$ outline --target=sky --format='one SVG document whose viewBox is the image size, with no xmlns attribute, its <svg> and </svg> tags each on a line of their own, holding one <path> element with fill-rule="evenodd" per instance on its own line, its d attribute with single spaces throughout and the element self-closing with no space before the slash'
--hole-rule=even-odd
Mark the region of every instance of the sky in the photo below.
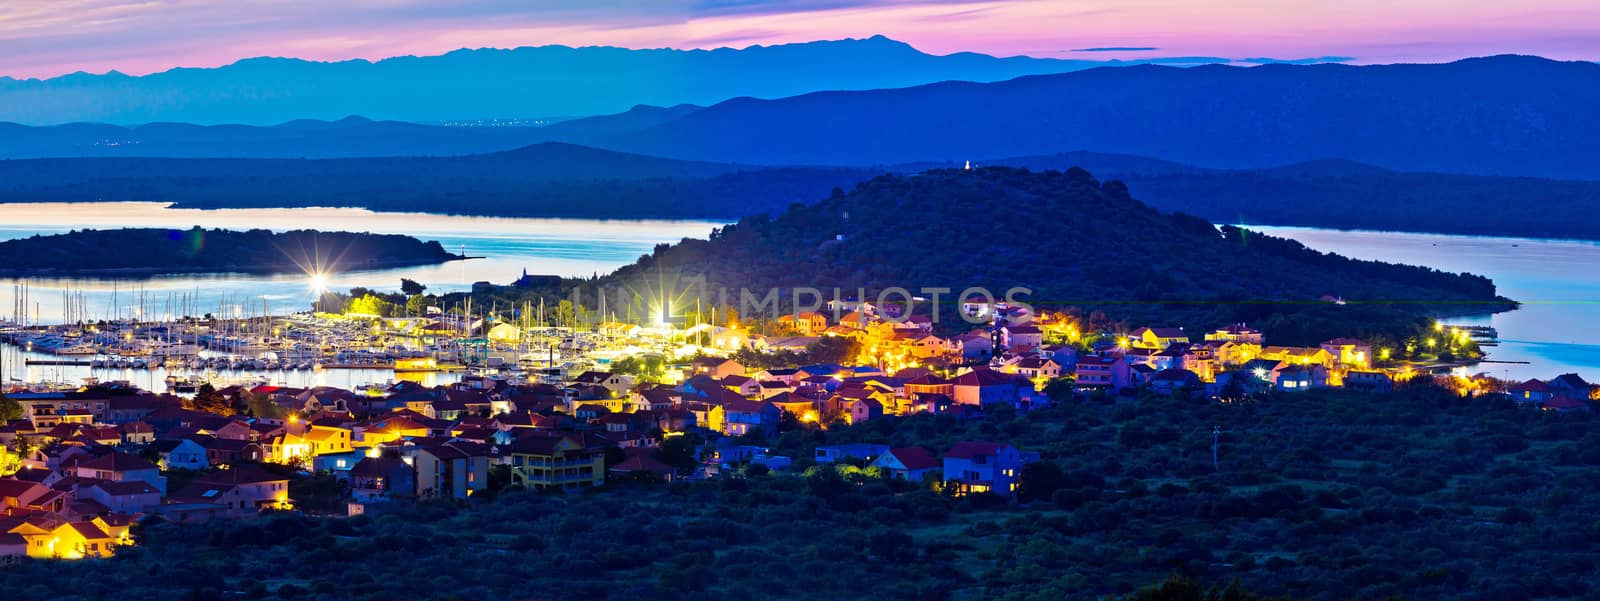
<svg viewBox="0 0 1600 601">
<path fill-rule="evenodd" d="M 886 35 L 933 54 L 973 51 L 987 54 L 1089 59 L 1201 56 L 1290 59 L 1331 56 L 1353 58 L 1357 63 L 1434 62 L 1501 53 L 1535 54 L 1565 60 L 1600 60 L 1600 2 L 1591 0 L 1183 0 L 191 0 L 0 0 L 0 75 L 43 78 L 79 71 L 142 74 L 178 67 L 212 67 L 255 56 L 283 56 L 322 60 L 439 54 L 460 48 L 560 45 L 606 45 L 636 48 L 714 48 Z"/>
</svg>

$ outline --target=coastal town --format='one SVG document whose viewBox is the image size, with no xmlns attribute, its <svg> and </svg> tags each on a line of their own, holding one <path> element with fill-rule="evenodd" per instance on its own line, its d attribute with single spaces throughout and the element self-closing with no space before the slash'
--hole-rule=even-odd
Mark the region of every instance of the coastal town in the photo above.
<svg viewBox="0 0 1600 601">
<path fill-rule="evenodd" d="M 7 324 L 0 341 L 67 361 L 140 363 L 145 369 L 191 370 L 200 376 L 167 378 L 168 390 L 146 390 L 124 381 L 90 378 L 80 383 L 6 383 L 0 441 L 0 559 L 108 558 L 135 541 L 132 526 L 147 519 L 186 523 L 293 512 L 314 516 L 358 516 L 422 502 L 470 504 L 501 489 L 564 490 L 601 487 L 609 481 L 652 482 L 738 477 L 753 467 L 776 473 L 822 464 L 848 464 L 948 494 L 1012 498 L 1037 450 L 1017 447 L 1003 436 L 931 448 L 866 443 L 815 445 L 799 456 L 774 454 L 765 443 L 783 432 L 837 428 L 925 413 L 982 421 L 988 412 L 1024 413 L 1059 402 L 1136 403 L 1147 394 L 1217 403 L 1268 402 L 1275 396 L 1331 387 L 1380 393 L 1427 382 L 1466 396 L 1498 394 L 1534 411 L 1589 412 L 1600 391 L 1575 374 L 1517 382 L 1500 380 L 1439 359 L 1446 350 L 1464 354 L 1480 331 L 1438 323 L 1420 345 L 1436 352 L 1378 347 L 1355 338 L 1336 338 L 1314 346 L 1276 346 L 1260 330 L 1238 323 L 1201 333 L 1157 326 L 1103 332 L 1084 316 L 992 302 L 965 303 L 960 309 L 983 323 L 964 333 L 940 336 L 927 315 L 901 315 L 898 307 L 851 300 L 758 323 L 727 316 L 686 326 L 605 322 L 590 328 L 566 328 L 431 309 L 419 317 L 383 317 L 361 312 L 143 322 L 136 319 L 72 326 Z M 272 371 L 363 367 L 393 369 L 396 379 L 358 387 L 293 387 L 271 381 Z M 449 383 L 426 385 L 420 375 L 451 374 Z M 254 374 L 227 381 L 222 372 Z"/>
</svg>

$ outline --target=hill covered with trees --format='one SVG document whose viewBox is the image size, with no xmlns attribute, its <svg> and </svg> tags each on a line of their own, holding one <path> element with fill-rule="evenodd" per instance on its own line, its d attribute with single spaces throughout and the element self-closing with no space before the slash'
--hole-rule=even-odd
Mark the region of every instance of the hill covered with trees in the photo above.
<svg viewBox="0 0 1600 601">
<path fill-rule="evenodd" d="M 197 228 L 186 230 L 143 228 L 74 231 L 66 234 L 42 235 L 0 242 L 0 275 L 139 275 L 159 273 L 324 273 L 432 264 L 463 258 L 444 249 L 438 241 L 423 241 L 409 236 L 299 230 L 277 233 L 266 230 L 241 231 Z"/>
<path fill-rule="evenodd" d="M 1380 324 L 1441 314 L 1508 309 L 1488 278 L 1410 266 L 1355 260 L 1311 250 L 1294 241 L 1270 237 L 1181 214 L 1163 214 L 1135 200 L 1120 181 L 1101 182 L 1082 169 L 1036 172 L 1005 167 L 882 176 L 812 205 L 796 205 L 776 216 L 754 215 L 714 232 L 710 238 L 665 245 L 612 275 L 610 280 L 645 289 L 656 282 L 704 277 L 709 288 L 752 289 L 758 296 L 770 288 L 866 289 L 871 297 L 887 287 L 963 289 L 981 285 L 999 294 L 1014 286 L 1033 290 L 1024 300 L 1037 306 L 1072 306 L 1098 310 L 1136 320 L 1203 327 L 1293 315 L 1304 326 L 1324 320 L 1354 336 Z"/>
</svg>

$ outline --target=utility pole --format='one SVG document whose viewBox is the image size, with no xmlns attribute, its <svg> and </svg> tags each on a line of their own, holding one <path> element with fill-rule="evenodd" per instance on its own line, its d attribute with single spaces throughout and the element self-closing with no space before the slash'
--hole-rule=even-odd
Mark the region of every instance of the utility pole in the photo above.
<svg viewBox="0 0 1600 601">
<path fill-rule="evenodd" d="M 1218 472 L 1218 460 L 1220 436 L 1221 431 L 1220 426 L 1213 425 L 1213 470 Z"/>
</svg>

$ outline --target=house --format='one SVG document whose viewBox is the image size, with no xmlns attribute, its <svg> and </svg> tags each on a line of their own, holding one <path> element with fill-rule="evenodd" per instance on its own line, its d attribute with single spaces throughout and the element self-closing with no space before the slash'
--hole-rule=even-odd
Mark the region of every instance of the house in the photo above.
<svg viewBox="0 0 1600 601">
<path fill-rule="evenodd" d="M 168 498 L 166 503 L 181 507 L 164 509 L 183 511 L 193 508 L 184 506 L 210 506 L 218 509 L 210 515 L 240 517 L 254 515 L 266 509 L 288 509 L 291 505 L 288 496 L 288 479 L 255 466 L 236 466 L 204 475 Z"/>
<path fill-rule="evenodd" d="M 670 481 L 676 473 L 674 469 L 654 456 L 654 450 L 645 448 L 625 449 L 624 459 L 613 466 L 608 471 L 609 476 L 616 477 L 637 478 L 647 480 Z"/>
<path fill-rule="evenodd" d="M 324 454 L 345 452 L 351 450 L 353 434 L 352 430 L 342 427 L 319 424 L 313 424 L 305 431 L 302 438 L 310 456 L 314 456 Z"/>
<path fill-rule="evenodd" d="M 129 515 L 136 515 L 161 504 L 162 496 L 161 492 L 143 481 L 134 480 L 124 482 L 102 481 L 78 490 L 79 499 L 87 498 L 96 502 L 113 512 Z"/>
<path fill-rule="evenodd" d="M 205 450 L 209 466 L 228 466 L 243 463 L 257 463 L 265 460 L 265 451 L 259 443 L 245 440 L 213 438 L 200 441 Z"/>
<path fill-rule="evenodd" d="M 1025 378 L 993 370 L 987 367 L 977 367 L 955 378 L 952 385 L 952 396 L 957 403 L 980 406 L 991 403 L 1007 403 L 1022 409 L 1030 408 L 1042 399 L 1035 392 L 1033 384 Z"/>
<path fill-rule="evenodd" d="M 1270 372 L 1264 371 L 1259 373 L 1255 370 L 1242 369 L 1219 372 L 1214 381 L 1206 385 L 1206 393 L 1214 397 L 1229 399 L 1235 399 L 1247 395 L 1262 393 L 1272 388 L 1270 381 Z"/>
<path fill-rule="evenodd" d="M 941 464 L 927 449 L 919 447 L 901 447 L 886 450 L 870 463 L 868 467 L 879 468 L 893 478 L 917 482 L 940 480 Z"/>
<path fill-rule="evenodd" d="M 833 463 L 853 459 L 869 464 L 882 454 L 890 449 L 889 445 L 862 443 L 855 443 L 851 444 L 829 445 L 815 447 L 815 461 L 819 463 Z"/>
<path fill-rule="evenodd" d="M 1174 344 L 1188 344 L 1190 340 L 1186 332 L 1181 328 L 1160 327 L 1156 328 L 1146 327 L 1141 327 L 1130 334 L 1128 342 L 1131 347 L 1145 349 L 1162 350 Z"/>
<path fill-rule="evenodd" d="M 119 428 L 122 432 L 122 439 L 124 444 L 148 444 L 154 440 L 154 429 L 150 424 L 136 420 L 120 425 Z"/>
<path fill-rule="evenodd" d="M 1168 368 L 1160 371 L 1151 376 L 1149 383 L 1149 387 L 1152 391 L 1165 394 L 1169 394 L 1186 390 L 1198 389 L 1202 383 L 1199 376 L 1191 371 L 1175 368 Z"/>
<path fill-rule="evenodd" d="M 1371 345 L 1361 340 L 1350 338 L 1338 338 L 1321 343 L 1320 348 L 1330 354 L 1337 364 L 1356 369 L 1367 369 L 1375 358 L 1373 354 Z"/>
<path fill-rule="evenodd" d="M 199 470 L 210 467 L 209 456 L 204 446 L 192 439 L 171 440 L 164 439 L 155 441 L 152 445 L 160 457 L 159 466 L 166 470 L 176 469 Z"/>
<path fill-rule="evenodd" d="M 415 499 L 416 495 L 415 469 L 398 456 L 364 457 L 349 470 L 349 482 L 352 498 L 357 503 L 373 503 Z"/>
<path fill-rule="evenodd" d="M 28 540 L 20 535 L 3 531 L 4 524 L 0 524 L 0 568 L 13 567 L 19 563 L 20 558 L 25 557 L 28 549 Z"/>
<path fill-rule="evenodd" d="M 756 397 L 762 399 L 769 399 L 782 394 L 792 392 L 795 387 L 782 381 L 776 380 L 757 381 L 757 392 Z"/>
<path fill-rule="evenodd" d="M 1507 387 L 1507 393 L 1515 400 L 1522 402 L 1540 403 L 1550 399 L 1553 395 L 1547 382 L 1536 379 L 1531 379 L 1520 383 L 1512 384 Z"/>
<path fill-rule="evenodd" d="M 38 559 L 57 559 L 104 558 L 113 556 L 116 546 L 129 544 L 126 527 L 115 527 L 102 518 L 82 521 L 68 521 L 55 516 L 35 516 L 12 527 L 6 533 L 21 537 L 26 543 L 26 556 Z"/>
<path fill-rule="evenodd" d="M 1588 413 L 1591 409 L 1586 401 L 1580 400 L 1565 396 L 1555 396 L 1539 404 L 1542 410 L 1564 414 L 1569 413 Z"/>
<path fill-rule="evenodd" d="M 1212 355 L 1217 363 L 1224 366 L 1239 366 L 1252 360 L 1261 354 L 1262 348 L 1259 344 L 1246 342 L 1224 341 L 1222 342 L 1210 342 L 1205 345 L 1212 349 Z"/>
<path fill-rule="evenodd" d="M 1348 389 L 1382 393 L 1394 391 L 1394 382 L 1390 374 L 1380 371 L 1349 370 L 1343 378 L 1343 386 Z"/>
<path fill-rule="evenodd" d="M 413 463 L 416 469 L 416 494 L 418 498 L 447 498 L 461 500 L 486 489 L 488 485 L 489 453 L 483 445 L 459 441 L 454 441 L 432 446 L 418 446 Z"/>
<path fill-rule="evenodd" d="M 762 390 L 759 381 L 752 377 L 741 375 L 733 375 L 723 378 L 721 381 L 722 386 L 746 398 L 758 396 Z"/>
<path fill-rule="evenodd" d="M 573 380 L 573 384 L 587 386 L 601 386 L 608 390 L 612 397 L 624 396 L 632 389 L 634 382 L 633 376 L 599 371 L 586 371 Z"/>
<path fill-rule="evenodd" d="M 726 399 L 721 404 L 712 406 L 707 416 L 707 426 L 728 436 L 739 436 L 754 432 L 769 436 L 776 434 L 777 426 L 781 416 L 781 411 L 769 401 L 752 401 L 741 399 Z"/>
<path fill-rule="evenodd" d="M 1080 357 L 1076 367 L 1076 384 L 1079 389 L 1105 389 L 1115 392 L 1132 385 L 1132 372 L 1128 361 L 1120 355 L 1099 354 Z"/>
<path fill-rule="evenodd" d="M 8 513 L 14 510 L 30 510 L 54 513 L 64 511 L 68 496 L 41 483 L 7 478 L 0 480 L 0 514 Z"/>
<path fill-rule="evenodd" d="M 1263 359 L 1286 362 L 1301 365 L 1320 365 L 1326 368 L 1333 368 L 1335 356 L 1322 348 L 1302 347 L 1267 346 L 1262 348 L 1258 355 L 1258 359 Z"/>
<path fill-rule="evenodd" d="M 1025 323 L 1020 325 L 1013 325 L 1009 324 L 1001 327 L 1002 336 L 1007 348 L 1014 348 L 1021 347 L 1032 349 L 1040 347 L 1043 342 L 1043 331 L 1035 325 Z"/>
<path fill-rule="evenodd" d="M 311 459 L 311 471 L 319 473 L 330 473 L 340 480 L 347 479 L 349 472 L 364 458 L 374 452 L 378 452 L 374 449 L 355 449 L 348 452 L 319 455 Z"/>
<path fill-rule="evenodd" d="M 1130 378 L 1132 385 L 1136 387 L 1145 385 L 1149 383 L 1158 370 L 1149 363 L 1138 363 L 1130 366 Z"/>
<path fill-rule="evenodd" d="M 116 481 L 143 481 L 165 494 L 166 490 L 166 478 L 161 475 L 159 466 L 142 458 L 118 451 L 114 451 L 94 458 L 78 461 L 74 473 L 80 477 Z"/>
<path fill-rule="evenodd" d="M 1060 377 L 1062 365 L 1053 359 L 1037 357 L 1017 358 L 1006 366 L 1007 371 L 1035 381 L 1049 380 Z"/>
<path fill-rule="evenodd" d="M 1265 381 L 1273 387 L 1286 391 L 1296 391 L 1328 386 L 1328 369 L 1320 363 L 1299 363 L 1286 360 L 1256 359 L 1243 365 L 1244 370 Z M 1317 348 L 1318 352 L 1325 352 Z"/>
<path fill-rule="evenodd" d="M 827 318 L 824 314 L 814 311 L 807 311 L 794 314 L 780 316 L 778 320 L 780 326 L 804 336 L 812 336 L 819 335 L 828 328 Z"/>
<path fill-rule="evenodd" d="M 694 360 L 691 364 L 691 375 L 707 375 L 714 379 L 719 380 L 731 375 L 744 375 L 745 367 L 731 359 L 715 357 L 701 357 Z"/>
<path fill-rule="evenodd" d="M 1243 323 L 1236 323 L 1206 334 L 1205 341 L 1245 343 L 1254 345 L 1258 347 L 1264 344 L 1265 340 L 1261 331 L 1250 327 Z"/>
<path fill-rule="evenodd" d="M 874 316 L 869 312 L 865 310 L 858 310 L 847 313 L 841 317 L 839 321 L 840 325 L 857 331 L 864 330 L 875 321 Z"/>
<path fill-rule="evenodd" d="M 989 357 L 993 354 L 994 348 L 993 339 L 989 336 L 977 333 L 970 333 L 954 337 L 950 343 L 954 348 L 954 352 L 966 359 L 981 359 Z"/>
<path fill-rule="evenodd" d="M 512 483 L 525 488 L 570 488 L 602 485 L 605 480 L 604 447 L 577 434 L 552 436 L 535 431 L 532 435 L 521 438 L 511 445 L 508 452 L 512 471 Z"/>
<path fill-rule="evenodd" d="M 945 354 L 947 347 L 943 339 L 923 331 L 914 329 L 896 330 L 892 339 L 894 344 L 903 350 L 905 354 L 920 360 L 924 360 Z"/>
<path fill-rule="evenodd" d="M 1592 386 L 1575 373 L 1566 373 L 1547 381 L 1547 387 L 1552 395 L 1565 395 L 1579 400 L 1590 398 Z"/>
<path fill-rule="evenodd" d="M 1010 497 L 1015 493 L 1023 464 L 1021 453 L 1015 448 L 1003 443 L 964 441 L 955 444 L 943 457 L 942 475 L 947 486 L 954 487 L 957 494 L 990 493 L 1003 497 Z"/>
<path fill-rule="evenodd" d="M 871 398 L 853 399 L 843 401 L 840 407 L 842 416 L 847 423 L 852 425 L 866 422 L 884 416 L 884 407 L 882 403 Z"/>
<path fill-rule="evenodd" d="M 791 392 L 785 392 L 765 399 L 776 407 L 782 412 L 792 415 L 795 419 L 806 422 L 816 422 L 820 416 L 816 399 Z"/>
</svg>

